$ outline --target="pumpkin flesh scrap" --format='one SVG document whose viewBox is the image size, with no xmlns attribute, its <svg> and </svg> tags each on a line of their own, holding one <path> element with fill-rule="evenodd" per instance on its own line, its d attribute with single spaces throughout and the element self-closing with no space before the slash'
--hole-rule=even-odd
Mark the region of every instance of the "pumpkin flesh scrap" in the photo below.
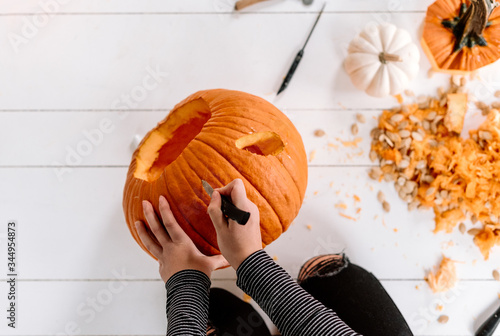
<svg viewBox="0 0 500 336">
<path fill-rule="evenodd" d="M 137 167 L 134 173 L 134 177 L 151 182 L 159 178 L 164 168 L 173 162 L 179 156 L 189 143 L 192 140 L 199 134 L 204 125 L 211 117 L 211 113 L 207 104 L 201 99 L 197 99 L 181 107 L 174 113 L 169 116 L 164 123 L 151 133 L 141 146 L 137 156 Z"/>
</svg>

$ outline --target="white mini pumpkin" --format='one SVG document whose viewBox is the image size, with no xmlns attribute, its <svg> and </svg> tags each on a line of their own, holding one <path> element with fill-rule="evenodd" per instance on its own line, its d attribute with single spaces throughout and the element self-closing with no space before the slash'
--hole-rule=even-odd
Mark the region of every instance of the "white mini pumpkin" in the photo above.
<svg viewBox="0 0 500 336">
<path fill-rule="evenodd" d="M 352 40 L 348 48 L 348 55 L 344 64 L 346 70 L 356 88 L 363 90 L 371 96 L 380 97 L 397 94 L 406 89 L 410 81 L 415 78 L 418 72 L 420 55 L 417 47 L 413 42 L 408 32 L 393 25 L 388 23 L 384 23 L 377 26 L 370 25 Z"/>
</svg>

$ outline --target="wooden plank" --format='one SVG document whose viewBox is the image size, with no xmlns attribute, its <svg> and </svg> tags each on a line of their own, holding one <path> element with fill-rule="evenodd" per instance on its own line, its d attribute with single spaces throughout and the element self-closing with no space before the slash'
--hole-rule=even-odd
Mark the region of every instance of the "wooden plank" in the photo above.
<svg viewBox="0 0 500 336">
<path fill-rule="evenodd" d="M 209 1 L 197 0 L 190 0 L 179 2 L 152 0 L 137 2 L 128 0 L 124 1 L 86 1 L 86 3 L 62 1 L 57 0 L 40 2 L 35 0 L 22 1 L 24 2 L 6 1 L 0 3 L 0 11 L 4 14 L 31 14 L 45 11 L 51 13 L 95 13 L 99 14 L 112 13 L 132 13 L 136 14 L 155 13 L 200 13 L 227 14 L 232 13 L 236 0 L 213 0 Z M 379 1 L 359 0 L 350 2 L 327 1 L 327 11 L 344 12 L 362 12 L 371 11 L 378 12 L 424 11 L 433 0 L 415 0 L 405 1 L 383 0 Z M 317 11 L 321 3 L 317 1 L 312 6 L 305 6 L 299 1 L 272 0 L 266 3 L 258 4 L 247 8 L 242 13 L 264 12 L 268 13 L 299 12 L 310 12 Z"/>
<path fill-rule="evenodd" d="M 10 33 L 0 42 L 4 54 L 5 72 L 0 83 L 0 108 L 4 110 L 130 109 L 168 109 L 192 92 L 202 89 L 222 87 L 245 91 L 256 94 L 276 103 L 282 109 L 377 109 L 392 107 L 396 102 L 393 97 L 381 99 L 370 97 L 354 88 L 343 68 L 348 43 L 365 26 L 380 23 L 380 18 L 368 13 L 326 13 L 319 23 L 311 39 L 304 57 L 288 89 L 276 99 L 275 94 L 295 55 L 305 39 L 313 21 L 311 15 L 293 14 L 224 16 L 212 15 L 63 15 L 52 18 L 45 26 L 35 30 L 27 39 L 23 37 L 23 16 L 0 16 L 0 28 Z M 436 75 L 431 81 L 426 75 L 430 63 L 422 54 L 419 76 L 409 87 L 417 94 L 430 94 L 449 80 L 446 75 Z M 392 13 L 386 20 L 410 31 L 414 40 L 419 41 L 419 34 L 413 27 L 420 26 L 424 13 Z M 485 76 L 483 82 L 477 82 L 477 93 L 492 95 L 499 76 L 498 63 L 479 73 Z M 31 55 L 44 55 L 35 58 Z"/>
<path fill-rule="evenodd" d="M 121 281 L 120 276 L 129 269 L 120 269 L 109 273 L 109 280 L 88 282 L 82 281 L 68 281 L 56 282 L 36 281 L 18 282 L 18 296 L 17 309 L 18 324 L 15 335 L 68 335 L 75 331 L 85 335 L 164 335 L 166 330 L 165 305 L 165 290 L 161 281 Z M 382 281 L 383 285 L 396 302 L 416 336 L 431 335 L 470 335 L 498 303 L 498 283 L 491 281 L 471 281 L 463 282 L 453 291 L 439 295 L 432 294 L 417 281 Z M 234 280 L 214 280 L 211 287 L 224 288 L 242 299 L 242 292 L 236 286 Z M 12 330 L 3 323 L 0 327 L 0 335 L 13 335 Z M 440 325 L 436 320 L 439 315 L 449 315 L 449 323 Z M 7 292 L 6 282 L 0 282 L 1 293 Z M 268 318 L 264 315 L 271 328 L 275 331 Z M 443 306 L 441 312 L 436 308 L 439 304 Z M 416 286 L 423 287 L 416 290 Z"/>
<path fill-rule="evenodd" d="M 0 113 L 0 125 L 9 125 L 0 134 L 0 143 L 7 144 L 2 150 L 2 158 L 0 167 L 19 166 L 68 166 L 67 170 L 59 169 L 61 181 L 73 167 L 92 166 L 117 166 L 128 167 L 133 150 L 137 144 L 134 140 L 137 134 L 139 140 L 162 119 L 168 114 L 168 110 L 161 111 L 124 111 L 116 112 L 76 111 L 58 112 L 53 111 L 43 112 L 6 112 Z M 284 111 L 294 124 L 302 137 L 311 166 L 350 166 L 357 165 L 368 166 L 376 164 L 369 160 L 369 153 L 371 145 L 370 131 L 377 125 L 381 110 L 361 110 L 357 111 L 345 110 L 334 111 L 324 110 L 285 110 Z M 471 108 L 467 115 L 464 135 L 471 129 L 476 128 L 485 118 L 478 112 Z M 351 134 L 351 127 L 355 122 L 360 130 L 356 136 Z M 356 121 L 356 114 L 361 114 L 367 120 L 364 124 Z M 317 130 L 325 131 L 325 135 L 320 137 L 314 135 Z M 356 145 L 354 140 L 361 140 Z"/>
<path fill-rule="evenodd" d="M 491 279 L 492 270 L 500 263 L 499 249 L 495 246 L 489 261 L 483 261 L 479 251 L 473 244 L 471 236 L 460 234 L 457 229 L 453 234 L 433 234 L 433 212 L 408 212 L 404 203 L 399 200 L 391 184 L 376 184 L 369 180 L 364 167 L 312 167 L 306 199 L 299 215 L 288 231 L 277 241 L 266 248 L 269 254 L 277 257 L 279 263 L 295 277 L 306 259 L 318 254 L 346 252 L 353 261 L 367 268 L 382 279 L 423 279 L 429 270 L 440 262 L 442 253 L 458 262 L 459 277 L 465 279 Z M 12 219 L 19 222 L 20 266 L 19 275 L 25 279 L 105 279 L 112 269 L 125 267 L 137 278 L 158 279 L 157 263 L 144 253 L 133 240 L 124 222 L 121 205 L 122 191 L 125 179 L 126 168 L 78 168 L 69 173 L 63 182 L 59 182 L 52 168 L 0 168 L 0 224 Z M 384 213 L 376 198 L 377 190 L 383 191 L 391 205 L 391 213 Z M 219 279 L 235 278 L 234 271 L 227 269 L 213 275 Z M 4 274 L 5 265 L 0 262 L 0 274 Z M 355 202 L 354 195 L 360 197 L 360 202 Z M 341 215 L 353 217 L 354 221 Z M 5 252 L 1 250 L 0 261 Z"/>
<path fill-rule="evenodd" d="M 10 144 L 3 149 L 3 156 L 0 166 L 43 166 L 47 165 L 64 166 L 128 166 L 133 152 L 135 135 L 143 136 L 169 113 L 168 111 L 150 112 L 37 112 L 8 112 L 0 113 L 0 124 L 9 126 L 0 133 L 0 143 Z M 314 158 L 309 164 L 314 165 L 370 165 L 368 154 L 370 146 L 369 132 L 375 125 L 379 111 L 361 111 L 368 123 L 359 125 L 360 130 L 359 135 L 364 140 L 355 148 L 342 144 L 356 138 L 350 134 L 350 127 L 355 121 L 355 111 L 345 111 L 294 110 L 285 111 L 302 135 L 309 157 L 314 150 Z M 314 132 L 321 128 L 326 134 L 322 137 L 315 137 Z M 62 173 L 60 179 L 65 179 Z"/>
</svg>

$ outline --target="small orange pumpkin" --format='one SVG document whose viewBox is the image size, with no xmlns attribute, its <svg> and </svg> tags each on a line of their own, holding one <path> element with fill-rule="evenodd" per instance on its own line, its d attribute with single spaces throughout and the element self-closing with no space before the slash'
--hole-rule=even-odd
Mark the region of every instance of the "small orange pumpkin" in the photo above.
<svg viewBox="0 0 500 336">
<path fill-rule="evenodd" d="M 453 74 L 465 74 L 494 62 L 500 58 L 500 10 L 495 7 L 499 4 L 492 0 L 438 0 L 428 7 L 423 29 L 422 46 L 431 63 L 433 70 Z"/>
<path fill-rule="evenodd" d="M 260 209 L 262 241 L 264 246 L 278 238 L 289 226 L 301 207 L 307 184 L 307 159 L 301 136 L 288 118 L 272 104 L 261 98 L 242 92 L 218 89 L 197 92 L 175 106 L 165 119 L 146 135 L 133 154 L 124 189 L 123 207 L 127 224 L 135 240 L 148 253 L 138 236 L 134 223 L 138 220 L 144 221 L 141 200 L 150 200 L 158 214 L 158 198 L 163 194 L 168 200 L 175 218 L 203 254 L 211 255 L 219 253 L 215 229 L 207 213 L 210 197 L 203 189 L 201 181 L 205 180 L 215 188 L 222 187 L 236 178 L 242 178 L 249 198 Z"/>
</svg>

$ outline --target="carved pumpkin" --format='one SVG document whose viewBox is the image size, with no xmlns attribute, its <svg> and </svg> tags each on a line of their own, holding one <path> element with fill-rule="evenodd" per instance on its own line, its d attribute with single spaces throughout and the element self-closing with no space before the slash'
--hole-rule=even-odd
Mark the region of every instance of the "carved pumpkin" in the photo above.
<svg viewBox="0 0 500 336">
<path fill-rule="evenodd" d="M 124 189 L 123 207 L 127 224 L 135 240 L 147 252 L 136 232 L 134 223 L 138 220 L 144 221 L 141 200 L 150 200 L 158 214 L 158 200 L 160 195 L 166 196 L 177 222 L 191 238 L 201 252 L 210 255 L 219 253 L 215 229 L 206 211 L 211 197 L 204 191 L 201 180 L 205 180 L 215 188 L 222 187 L 236 178 L 241 178 L 244 182 L 249 199 L 257 205 L 260 211 L 262 239 L 263 245 L 269 244 L 281 235 L 289 226 L 301 207 L 307 184 L 307 159 L 301 137 L 289 119 L 272 104 L 258 97 L 246 93 L 219 89 L 197 92 L 175 106 L 165 119 L 146 135 L 133 154 Z"/>
<path fill-rule="evenodd" d="M 422 46 L 431 63 L 432 68 L 436 71 L 454 74 L 465 74 L 489 64 L 500 58 L 500 10 L 495 8 L 498 4 L 492 0 L 438 0 L 428 7 L 423 30 Z"/>
</svg>

